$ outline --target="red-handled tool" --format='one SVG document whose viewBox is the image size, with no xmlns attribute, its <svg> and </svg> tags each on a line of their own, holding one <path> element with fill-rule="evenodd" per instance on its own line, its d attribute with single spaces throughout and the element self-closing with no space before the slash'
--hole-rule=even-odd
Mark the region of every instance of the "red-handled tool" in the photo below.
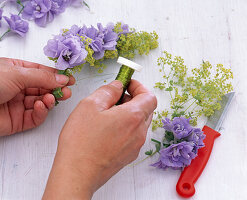
<svg viewBox="0 0 247 200">
<path fill-rule="evenodd" d="M 215 112 L 208 120 L 206 124 L 203 129 L 204 133 L 207 136 L 204 140 L 205 147 L 202 148 L 198 150 L 198 155 L 191 163 L 188 167 L 185 167 L 181 174 L 181 175 L 176 186 L 177 193 L 181 196 L 187 198 L 193 196 L 195 192 L 195 188 L 194 185 L 201 174 L 207 163 L 211 153 L 215 139 L 220 136 L 219 130 L 227 111 L 231 101 L 234 95 L 234 91 L 233 93 L 226 94 L 222 99 L 220 102 L 221 106 L 220 110 Z"/>
</svg>

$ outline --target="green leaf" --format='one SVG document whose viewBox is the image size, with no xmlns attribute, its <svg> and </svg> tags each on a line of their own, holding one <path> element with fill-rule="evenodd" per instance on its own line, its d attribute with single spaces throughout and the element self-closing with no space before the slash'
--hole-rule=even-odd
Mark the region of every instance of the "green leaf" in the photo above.
<svg viewBox="0 0 247 200">
<path fill-rule="evenodd" d="M 151 141 L 152 141 L 160 145 L 161 145 L 161 142 L 152 138 L 151 137 Z"/>
<path fill-rule="evenodd" d="M 61 88 L 57 88 L 52 91 L 54 92 L 52 92 L 55 98 L 58 99 L 63 97 L 63 93 Z"/>
<path fill-rule="evenodd" d="M 161 144 L 157 144 L 155 145 L 156 149 L 156 152 L 159 152 L 161 148 Z"/>
<path fill-rule="evenodd" d="M 174 141 L 174 136 L 172 132 L 166 131 L 165 132 L 165 137 L 168 142 L 172 141 L 173 139 Z"/>
<path fill-rule="evenodd" d="M 149 155 L 148 156 L 153 154 L 153 150 L 152 149 L 150 150 L 145 152 L 145 155 Z"/>
<path fill-rule="evenodd" d="M 170 146 L 170 144 L 163 144 L 164 148 L 166 148 Z"/>
</svg>

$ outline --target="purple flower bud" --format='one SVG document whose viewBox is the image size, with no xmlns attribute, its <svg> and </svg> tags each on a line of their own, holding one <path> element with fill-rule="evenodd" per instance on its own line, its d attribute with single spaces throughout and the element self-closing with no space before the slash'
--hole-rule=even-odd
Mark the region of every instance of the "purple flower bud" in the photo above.
<svg viewBox="0 0 247 200">
<path fill-rule="evenodd" d="M 29 27 L 27 22 L 21 19 L 20 16 L 16 15 L 14 15 L 12 14 L 10 18 L 4 16 L 4 18 L 8 24 L 11 31 L 16 33 L 23 37 L 28 31 Z"/>
</svg>

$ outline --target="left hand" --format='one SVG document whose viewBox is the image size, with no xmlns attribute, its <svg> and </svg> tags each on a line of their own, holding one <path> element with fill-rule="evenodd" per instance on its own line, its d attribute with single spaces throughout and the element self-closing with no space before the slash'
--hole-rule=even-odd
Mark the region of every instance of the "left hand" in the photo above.
<svg viewBox="0 0 247 200">
<path fill-rule="evenodd" d="M 49 110 L 53 108 L 55 103 L 55 99 L 51 92 L 54 88 L 61 87 L 64 94 L 64 97 L 58 100 L 67 100 L 71 95 L 71 90 L 66 86 L 73 85 L 75 81 L 74 77 L 68 77 L 64 75 L 58 75 L 56 69 L 51 68 L 38 64 L 20 60 L 4 58 L 0 58 L 0 136 L 14 134 L 14 133 L 24 131 L 39 126 L 46 119 Z"/>
</svg>

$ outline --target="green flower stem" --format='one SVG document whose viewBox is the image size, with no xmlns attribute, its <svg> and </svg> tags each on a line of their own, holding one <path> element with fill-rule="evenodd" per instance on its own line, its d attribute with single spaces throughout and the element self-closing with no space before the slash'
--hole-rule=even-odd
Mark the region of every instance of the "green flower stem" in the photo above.
<svg viewBox="0 0 247 200">
<path fill-rule="evenodd" d="M 184 112 L 185 112 L 197 101 L 195 100 L 190 104 L 191 105 L 187 107 L 187 110 L 186 108 Z"/>
<path fill-rule="evenodd" d="M 88 4 L 84 1 L 83 0 L 83 4 L 90 10 L 90 8 Z"/>
<path fill-rule="evenodd" d="M 64 95 L 61 88 L 57 88 L 53 90 L 52 93 L 54 95 L 56 102 L 55 100 L 55 105 L 58 105 L 59 103 L 57 99 L 59 99 L 63 97 Z M 67 70 L 58 70 L 58 74 L 62 74 L 68 76 L 70 76 L 72 73 L 70 69 L 65 69 Z"/>
<path fill-rule="evenodd" d="M 121 102 L 127 88 L 131 80 L 131 78 L 134 72 L 134 69 L 131 68 L 127 66 L 123 65 L 122 65 L 117 76 L 115 80 L 118 80 L 122 82 L 123 86 L 123 93 L 120 99 L 117 103 L 116 105 L 119 105 Z"/>
<path fill-rule="evenodd" d="M 0 38 L 0 41 L 2 41 L 3 37 L 9 33 L 11 31 L 10 28 L 5 32 L 4 32 Z"/>
<path fill-rule="evenodd" d="M 133 163 L 133 167 L 143 162 L 149 158 L 153 156 L 157 153 L 159 152 L 157 151 L 154 152 L 150 155 L 143 159 L 134 164 Z"/>
<path fill-rule="evenodd" d="M 18 0 L 15 2 L 21 6 L 21 9 L 18 14 L 19 16 L 21 14 L 24 8 L 24 6 L 21 1 L 22 0 Z"/>
</svg>

